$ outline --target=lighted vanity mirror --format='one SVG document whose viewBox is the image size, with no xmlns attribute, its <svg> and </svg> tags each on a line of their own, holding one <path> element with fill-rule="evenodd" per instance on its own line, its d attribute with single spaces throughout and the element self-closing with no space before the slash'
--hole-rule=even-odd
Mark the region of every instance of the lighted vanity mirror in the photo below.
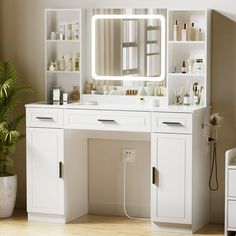
<svg viewBox="0 0 236 236">
<path fill-rule="evenodd" d="M 91 24 L 92 30 L 92 77 L 96 80 L 114 80 L 147 81 L 161 81 L 165 79 L 165 55 L 166 47 L 165 43 L 166 39 L 166 32 L 165 17 L 160 14 L 97 14 L 92 16 Z"/>
</svg>

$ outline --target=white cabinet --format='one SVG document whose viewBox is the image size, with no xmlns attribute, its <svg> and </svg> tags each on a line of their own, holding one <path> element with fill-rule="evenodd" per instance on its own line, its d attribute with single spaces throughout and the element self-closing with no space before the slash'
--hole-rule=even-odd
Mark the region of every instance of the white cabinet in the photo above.
<svg viewBox="0 0 236 236">
<path fill-rule="evenodd" d="M 231 235 L 235 235 L 236 231 L 236 185 L 235 187 L 236 179 L 236 148 L 229 150 L 226 152 L 225 167 L 225 236 Z"/>
<path fill-rule="evenodd" d="M 27 128 L 27 197 L 27 211 L 30 212 L 42 213 L 59 214 L 64 214 L 64 185 L 62 169 L 63 161 L 63 129 L 55 129 L 31 128 Z"/>
<path fill-rule="evenodd" d="M 152 197 L 151 201 L 152 205 L 152 220 L 154 221 L 172 223 L 191 224 L 191 149 L 192 151 L 191 135 L 177 134 L 164 134 L 154 133 L 152 136 L 152 185 L 151 189 L 152 193 Z"/>
</svg>

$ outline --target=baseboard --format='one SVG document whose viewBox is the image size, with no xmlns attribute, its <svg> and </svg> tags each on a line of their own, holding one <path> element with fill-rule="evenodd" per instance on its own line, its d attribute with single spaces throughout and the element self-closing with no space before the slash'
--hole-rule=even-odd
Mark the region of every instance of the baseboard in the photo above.
<svg viewBox="0 0 236 236">
<path fill-rule="evenodd" d="M 94 214 L 114 215 L 124 216 L 123 206 L 124 205 L 120 203 L 116 203 L 98 202 L 89 202 L 88 205 L 88 212 Z M 129 215 L 135 217 L 150 218 L 150 206 L 148 205 L 141 205 L 127 204 L 126 209 Z"/>
<path fill-rule="evenodd" d="M 224 211 L 222 210 L 210 210 L 210 223 L 215 223 L 220 224 L 224 223 Z"/>
</svg>

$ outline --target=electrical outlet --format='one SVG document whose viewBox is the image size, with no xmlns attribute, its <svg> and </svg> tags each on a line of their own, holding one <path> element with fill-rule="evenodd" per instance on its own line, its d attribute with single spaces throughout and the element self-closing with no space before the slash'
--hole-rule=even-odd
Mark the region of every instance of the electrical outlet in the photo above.
<svg viewBox="0 0 236 236">
<path fill-rule="evenodd" d="M 130 162 L 134 163 L 135 162 L 136 150 L 134 149 L 123 149 L 122 152 L 122 160 L 123 162 L 127 161 L 125 162 Z"/>
</svg>

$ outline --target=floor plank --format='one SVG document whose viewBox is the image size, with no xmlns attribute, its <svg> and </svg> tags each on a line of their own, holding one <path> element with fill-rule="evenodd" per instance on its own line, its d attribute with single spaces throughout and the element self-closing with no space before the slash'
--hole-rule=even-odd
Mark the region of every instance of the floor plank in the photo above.
<svg viewBox="0 0 236 236">
<path fill-rule="evenodd" d="M 131 220 L 124 217 L 114 216 L 91 215 L 87 215 L 80 218 L 68 224 L 55 224 L 32 222 L 27 221 L 26 213 L 21 211 L 17 211 L 11 218 L 5 219 L 0 219 L 0 236 L 63 236 L 67 235 L 86 236 L 150 236 L 178 236 L 182 234 L 166 233 L 155 233 L 151 231 L 151 225 L 149 221 L 139 220 Z M 206 235 L 215 236 L 219 236 L 223 235 L 223 225 L 217 225 L 209 224 L 197 233 L 193 235 L 200 236 Z M 183 236 L 187 236 L 187 234 L 183 234 Z"/>
</svg>

